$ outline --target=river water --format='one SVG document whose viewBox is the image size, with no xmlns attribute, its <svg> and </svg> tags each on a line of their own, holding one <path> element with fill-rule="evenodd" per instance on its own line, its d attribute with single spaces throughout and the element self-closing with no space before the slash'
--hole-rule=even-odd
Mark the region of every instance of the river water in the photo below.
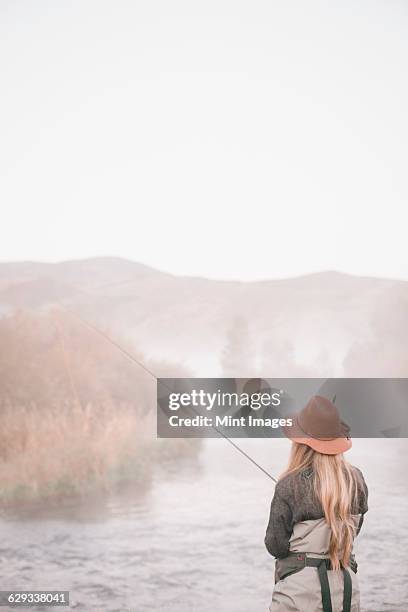
<svg viewBox="0 0 408 612">
<path fill-rule="evenodd" d="M 198 458 L 156 469 L 152 482 L 142 490 L 130 488 L 106 499 L 88 500 L 85 504 L 56 510 L 45 508 L 17 517 L 3 517 L 0 521 L 0 557 L 1 589 L 64 589 L 70 591 L 71 609 L 89 612 L 266 612 L 272 592 L 273 561 L 264 548 L 263 540 L 274 484 L 223 440 L 208 440 Z M 363 612 L 408 611 L 408 440 L 356 440 L 349 459 L 363 470 L 370 490 L 369 509 L 363 529 L 356 543 Z M 241 445 L 275 475 L 281 471 L 287 458 L 288 444 L 287 440 L 240 440 Z"/>
</svg>

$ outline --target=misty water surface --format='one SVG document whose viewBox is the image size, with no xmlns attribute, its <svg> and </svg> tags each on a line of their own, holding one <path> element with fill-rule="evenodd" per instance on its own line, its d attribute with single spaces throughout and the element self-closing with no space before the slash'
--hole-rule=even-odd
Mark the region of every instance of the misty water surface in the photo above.
<svg viewBox="0 0 408 612">
<path fill-rule="evenodd" d="M 135 491 L 132 487 L 108 500 L 93 500 L 82 506 L 56 510 L 44 508 L 28 515 L 1 519 L 0 565 L 2 589 L 68 589 L 71 593 L 71 609 L 89 612 L 159 611 L 174 612 L 266 612 L 272 591 L 273 561 L 264 548 L 263 540 L 273 488 L 272 483 L 222 440 L 208 440 L 199 458 L 156 470 L 154 480 L 143 490 Z M 370 489 L 369 510 L 364 527 L 356 545 L 362 594 L 362 612 L 404 611 L 408 609 L 407 567 L 408 563 L 408 493 L 407 489 L 408 441 L 404 440 L 357 441 L 349 458 L 363 469 Z M 243 440 L 242 445 L 275 475 L 283 468 L 288 449 L 286 440 L 260 441 Z"/>
</svg>

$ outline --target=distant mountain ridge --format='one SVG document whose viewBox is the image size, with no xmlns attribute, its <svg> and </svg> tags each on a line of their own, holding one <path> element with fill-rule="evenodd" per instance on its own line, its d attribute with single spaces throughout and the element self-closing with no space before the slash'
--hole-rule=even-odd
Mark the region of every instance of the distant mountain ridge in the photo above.
<svg viewBox="0 0 408 612">
<path fill-rule="evenodd" d="M 9 314 L 16 310 L 42 311 L 58 303 L 64 304 L 94 323 L 131 338 L 144 352 L 156 358 L 181 362 L 202 376 L 226 375 L 232 370 L 237 375 L 290 376 L 406 376 L 408 372 L 408 282 L 355 276 L 330 271 L 287 279 L 244 282 L 212 280 L 203 278 L 172 275 L 129 260 L 111 257 L 102 257 L 56 263 L 22 262 L 0 264 L 0 314 Z"/>
</svg>

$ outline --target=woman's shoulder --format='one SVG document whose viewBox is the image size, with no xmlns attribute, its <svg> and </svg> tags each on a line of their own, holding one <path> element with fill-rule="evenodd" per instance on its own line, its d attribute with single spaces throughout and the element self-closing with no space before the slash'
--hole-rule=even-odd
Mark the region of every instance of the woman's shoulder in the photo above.
<svg viewBox="0 0 408 612">
<path fill-rule="evenodd" d="M 296 497 L 300 497 L 307 494 L 313 487 L 313 468 L 307 468 L 299 471 L 292 472 L 281 477 L 276 486 L 276 495 L 287 501 Z M 354 475 L 359 499 L 359 504 L 364 512 L 367 505 L 368 490 L 367 485 L 361 470 L 355 466 L 350 464 L 350 466 Z"/>
<path fill-rule="evenodd" d="M 367 486 L 363 473 L 360 468 L 357 467 L 351 464 L 350 465 L 350 466 L 354 474 L 355 480 L 356 478 L 357 485 L 363 489 L 367 489 Z"/>
<path fill-rule="evenodd" d="M 284 499 L 289 499 L 300 489 L 309 488 L 312 482 L 313 471 L 310 467 L 303 470 L 292 472 L 281 477 L 276 486 L 276 493 Z"/>
<path fill-rule="evenodd" d="M 359 511 L 363 513 L 367 511 L 368 507 L 367 503 L 368 497 L 368 489 L 363 473 L 360 469 L 353 465 L 351 467 L 355 477 L 358 498 L 359 504 Z"/>
</svg>

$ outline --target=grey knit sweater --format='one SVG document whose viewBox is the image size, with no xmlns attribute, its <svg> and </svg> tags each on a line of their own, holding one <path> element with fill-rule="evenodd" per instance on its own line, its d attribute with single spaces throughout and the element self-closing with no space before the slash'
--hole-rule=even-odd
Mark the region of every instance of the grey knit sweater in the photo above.
<svg viewBox="0 0 408 612">
<path fill-rule="evenodd" d="M 266 530 L 265 545 L 270 554 L 278 558 L 287 557 L 289 550 L 289 541 L 293 531 L 293 526 L 297 523 L 304 520 L 315 520 L 325 517 L 321 504 L 314 494 L 313 479 L 313 471 L 309 469 L 301 472 L 288 475 L 278 482 L 271 505 L 269 522 Z M 367 510 L 368 489 L 361 471 L 354 467 L 353 468 L 357 474 L 358 491 L 356 507 L 352 509 L 352 513 L 364 515 Z M 359 527 L 361 528 L 362 520 Z"/>
</svg>

